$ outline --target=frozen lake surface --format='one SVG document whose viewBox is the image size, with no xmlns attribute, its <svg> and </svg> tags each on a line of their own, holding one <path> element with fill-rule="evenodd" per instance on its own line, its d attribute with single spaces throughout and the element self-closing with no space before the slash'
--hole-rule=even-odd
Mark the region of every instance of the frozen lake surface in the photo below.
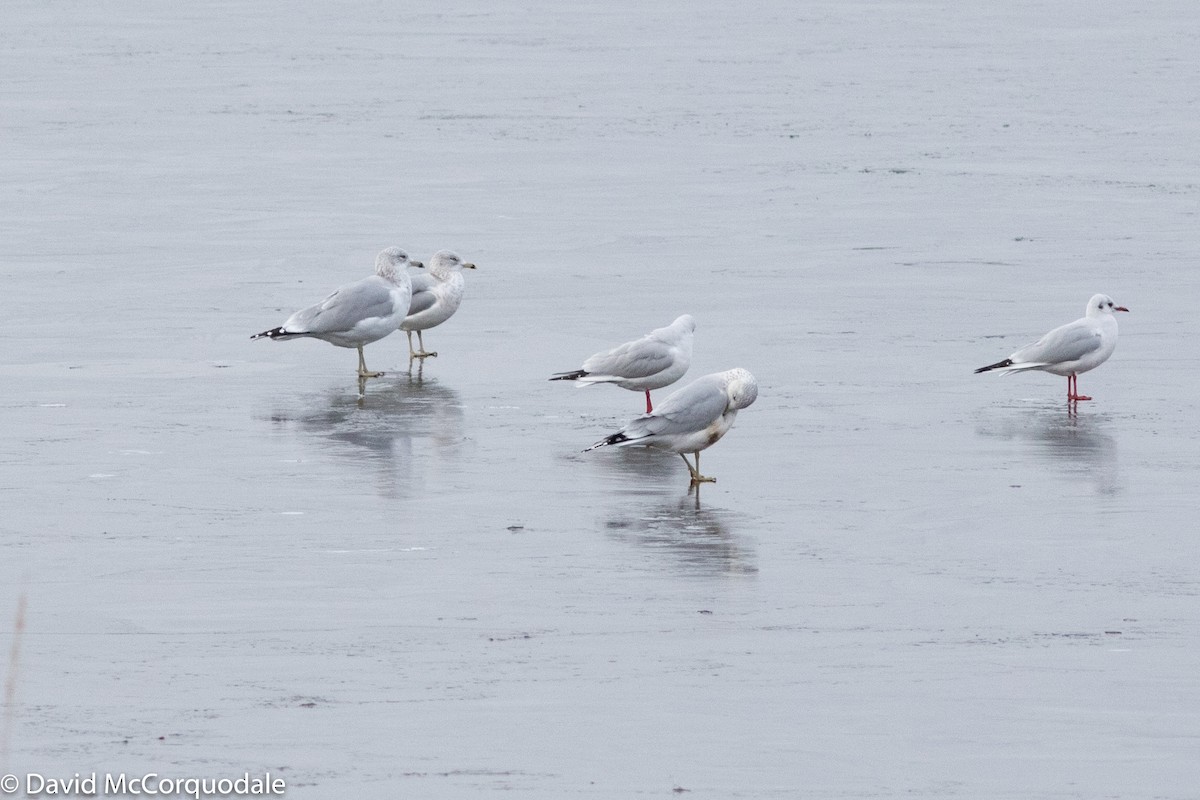
<svg viewBox="0 0 1200 800">
<path fill-rule="evenodd" d="M 1200 779 L 1199 325 L 1200 11 L 1194 3 L 770 2 L 739 11 L 730 3 L 489 4 L 307 2 L 66 4 L 11 0 L 0 13 L 0 272 L 6 292 L 0 358 L 0 660 L 9 690 L 1 771 L 222 777 L 268 771 L 287 780 L 287 797 L 522 798 L 1195 798 Z M 760 397 L 702 463 L 719 481 L 691 494 L 678 456 L 641 450 L 580 451 L 639 411 L 641 396 L 606 386 L 579 391 L 546 377 L 688 312 L 698 320 L 691 378 L 740 365 L 759 377 Z M 390 372 L 357 397 L 354 352 L 315 341 L 249 341 L 338 285 L 364 276 L 388 244 L 424 259 L 445 247 L 476 263 L 460 313 L 425 339 L 441 355 L 409 373 L 403 334 L 367 346 L 367 364 Z M 1078 317 L 1095 291 L 1130 307 L 1114 358 L 1079 383 L 1095 400 L 1068 414 L 1063 377 L 971 375 L 1054 326 Z"/>
</svg>

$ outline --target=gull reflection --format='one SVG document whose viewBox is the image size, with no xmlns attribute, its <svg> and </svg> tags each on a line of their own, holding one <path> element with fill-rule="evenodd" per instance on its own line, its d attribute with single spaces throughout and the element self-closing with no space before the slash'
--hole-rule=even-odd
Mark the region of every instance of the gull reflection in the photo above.
<svg viewBox="0 0 1200 800">
<path fill-rule="evenodd" d="M 665 488 L 685 487 L 688 483 L 688 475 L 676 454 L 654 448 L 639 446 L 612 448 L 612 452 L 603 454 L 605 458 L 592 459 L 596 466 L 603 471 L 605 481 L 622 493 L 642 496 L 661 495 Z"/>
<path fill-rule="evenodd" d="M 1120 492 L 1119 457 L 1116 439 L 1107 432 L 1107 422 L 1103 416 L 1079 415 L 1073 407 L 1065 411 L 1060 407 L 1050 408 L 1042 407 L 1031 413 L 1027 408 L 981 425 L 977 431 L 982 435 L 1025 442 L 1038 457 L 1053 465 L 1069 477 L 1093 483 L 1098 494 L 1110 495 Z"/>
<path fill-rule="evenodd" d="M 609 536 L 619 541 L 631 542 L 669 556 L 672 567 L 688 574 L 715 575 L 736 575 L 756 573 L 755 555 L 750 545 L 731 530 L 736 520 L 728 511 L 698 507 L 698 496 L 690 492 L 679 500 L 640 510 L 626 508 L 604 521 Z"/>
<path fill-rule="evenodd" d="M 666 491 L 674 494 L 675 490 L 691 487 L 688 493 L 694 498 L 696 508 L 700 508 L 700 489 L 705 484 L 691 484 L 688 468 L 678 453 L 652 447 L 635 445 L 616 448 L 595 457 L 584 459 L 600 472 L 600 480 L 609 488 L 625 494 L 640 496 L 660 496 Z"/>
<path fill-rule="evenodd" d="M 322 393 L 288 399 L 271 413 L 270 420 L 278 429 L 300 434 L 311 440 L 326 445 L 335 456 L 369 468 L 375 473 L 379 492 L 386 497 L 409 496 L 430 481 L 436 481 L 441 471 L 457 470 L 460 464 L 464 425 L 462 405 L 456 392 L 439 384 L 436 379 L 424 379 L 418 374 L 397 373 L 374 381 L 370 394 L 356 396 L 340 388 L 332 388 Z"/>
</svg>

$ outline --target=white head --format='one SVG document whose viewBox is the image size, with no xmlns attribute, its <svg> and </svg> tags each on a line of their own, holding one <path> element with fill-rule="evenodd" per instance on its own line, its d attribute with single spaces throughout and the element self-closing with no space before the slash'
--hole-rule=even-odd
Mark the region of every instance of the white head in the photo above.
<svg viewBox="0 0 1200 800">
<path fill-rule="evenodd" d="M 692 316 L 686 314 L 678 317 L 672 322 L 671 327 L 681 328 L 690 332 L 694 332 L 695 328 L 695 322 Z"/>
<path fill-rule="evenodd" d="M 1117 306 L 1110 296 L 1102 294 L 1095 294 L 1088 302 L 1086 313 L 1086 317 L 1095 317 L 1106 315 L 1112 316 L 1116 311 L 1127 312 L 1130 310 L 1122 306 Z"/>
<path fill-rule="evenodd" d="M 378 254 L 376 261 L 376 273 L 380 276 L 395 281 L 400 271 L 409 263 L 414 263 L 419 266 L 419 262 L 409 262 L 408 256 L 401 248 L 393 246 L 385 249 Z"/>
<path fill-rule="evenodd" d="M 457 254 L 448 250 L 441 250 L 433 255 L 428 265 L 428 271 L 436 276 L 444 278 L 463 269 L 476 269 L 476 265 L 468 262 L 463 262 Z"/>
<path fill-rule="evenodd" d="M 747 370 L 740 368 L 735 368 L 724 373 L 726 381 L 726 391 L 730 401 L 729 405 L 730 409 L 743 409 L 754 403 L 758 395 L 758 384 L 754 376 Z"/>
</svg>

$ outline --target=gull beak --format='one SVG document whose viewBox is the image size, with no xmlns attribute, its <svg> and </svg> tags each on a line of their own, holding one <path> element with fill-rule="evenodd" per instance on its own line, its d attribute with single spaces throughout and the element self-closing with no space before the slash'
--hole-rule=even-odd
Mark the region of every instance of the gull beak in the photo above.
<svg viewBox="0 0 1200 800">
<path fill-rule="evenodd" d="M 1118 306 L 1114 308 L 1114 311 L 1129 312 L 1129 309 L 1125 307 L 1122 306 Z"/>
<path fill-rule="evenodd" d="M 473 263 L 468 262 L 461 265 L 465 269 L 473 269 L 471 270 L 477 269 L 476 265 Z"/>
<path fill-rule="evenodd" d="M 417 268 L 424 268 L 425 266 L 423 262 L 415 260 L 409 260 L 409 266 Z"/>
</svg>

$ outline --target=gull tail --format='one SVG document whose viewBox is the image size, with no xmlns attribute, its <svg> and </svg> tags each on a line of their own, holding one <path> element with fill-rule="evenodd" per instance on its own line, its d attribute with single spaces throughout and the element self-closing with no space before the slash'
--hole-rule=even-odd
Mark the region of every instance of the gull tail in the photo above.
<svg viewBox="0 0 1200 800">
<path fill-rule="evenodd" d="M 558 373 L 551 376 L 549 380 L 553 381 L 558 380 L 577 380 L 589 374 L 583 370 L 577 370 L 569 372 Z"/>
<path fill-rule="evenodd" d="M 309 335 L 302 332 L 287 331 L 281 326 L 250 336 L 251 340 L 262 338 L 269 338 L 273 340 L 282 340 Z"/>
<path fill-rule="evenodd" d="M 1049 366 L 1050 362 L 1019 362 L 1008 367 L 999 373 L 1002 377 L 1011 374 L 1031 370 L 1036 370 L 1044 367 Z"/>
<path fill-rule="evenodd" d="M 987 366 L 985 366 L 974 370 L 974 373 L 977 374 L 997 369 L 1007 368 L 1012 366 L 1014 362 L 1010 359 L 1005 359 L 1001 361 Z"/>
<path fill-rule="evenodd" d="M 585 372 L 575 379 L 577 388 L 582 388 L 601 383 L 617 383 L 625 379 L 621 377 L 613 375 L 590 373 Z"/>
<path fill-rule="evenodd" d="M 602 439 L 583 451 L 581 452 L 587 452 L 604 446 L 617 445 L 631 440 L 624 432 L 618 432 Z"/>
</svg>

